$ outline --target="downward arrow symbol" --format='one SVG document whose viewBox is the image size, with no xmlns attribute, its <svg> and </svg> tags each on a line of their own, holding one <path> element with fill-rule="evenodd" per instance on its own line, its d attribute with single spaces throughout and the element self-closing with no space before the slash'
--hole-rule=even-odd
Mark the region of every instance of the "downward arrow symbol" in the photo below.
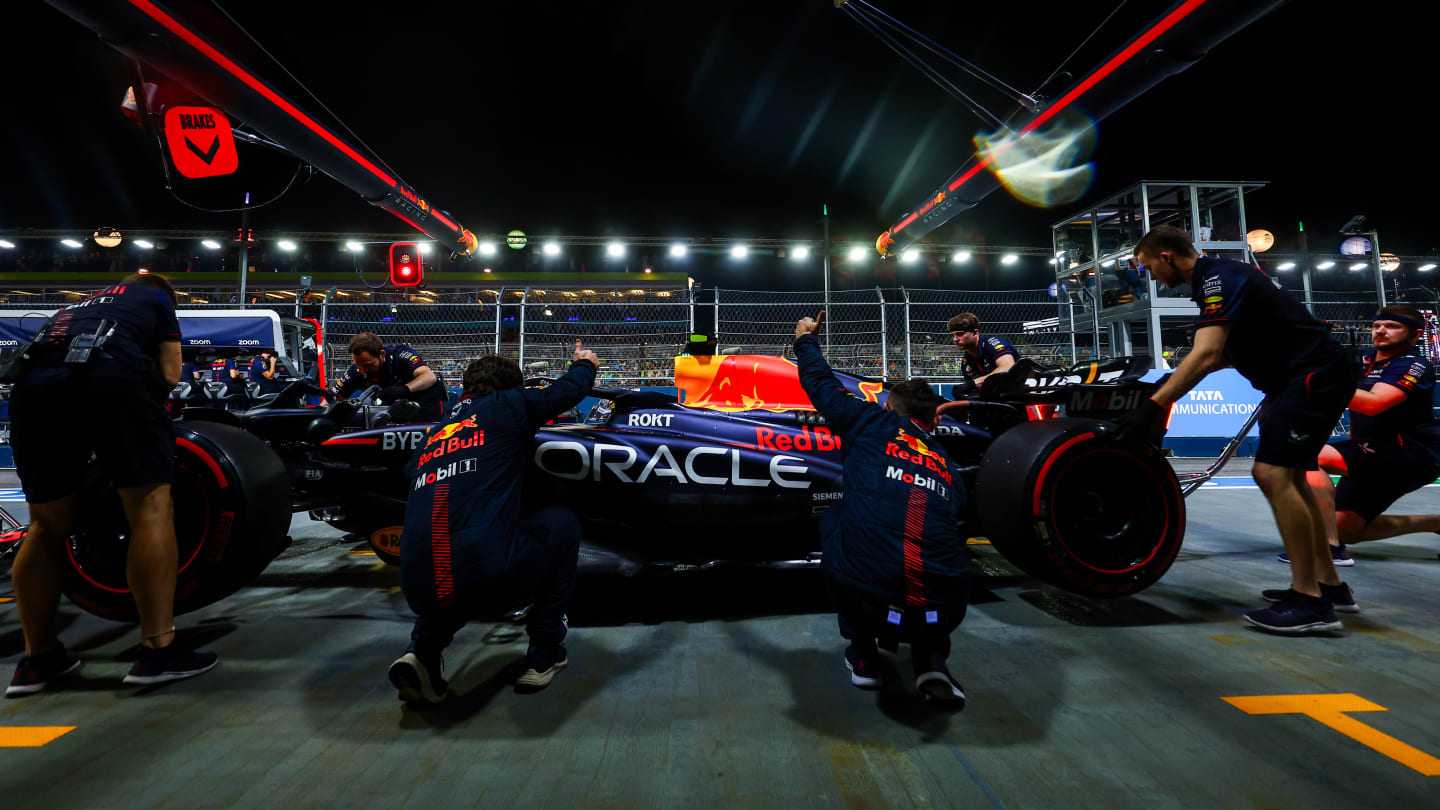
<svg viewBox="0 0 1440 810">
<path fill-rule="evenodd" d="M 207 150 L 203 151 L 198 147 L 186 135 L 185 140 L 186 146 L 198 157 L 208 165 L 211 164 L 217 153 L 219 148 L 219 137 L 216 136 Z"/>
</svg>

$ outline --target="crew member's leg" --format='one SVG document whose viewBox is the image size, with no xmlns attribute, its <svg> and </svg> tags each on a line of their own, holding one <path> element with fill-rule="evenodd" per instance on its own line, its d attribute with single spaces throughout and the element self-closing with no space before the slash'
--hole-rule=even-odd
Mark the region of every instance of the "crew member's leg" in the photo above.
<svg viewBox="0 0 1440 810">
<path fill-rule="evenodd" d="M 29 503 L 30 525 L 12 566 L 12 577 L 27 656 L 38 656 L 60 648 L 55 622 L 61 591 L 61 566 L 64 541 L 72 534 L 73 512 L 78 499 L 72 495 L 44 503 Z"/>
<path fill-rule="evenodd" d="M 872 612 L 879 612 L 882 608 L 854 591 L 843 583 L 833 579 L 827 574 L 824 579 L 836 615 L 840 636 L 850 642 L 844 653 L 845 666 L 851 674 L 852 684 L 863 689 L 871 689 L 879 687 L 882 681 L 878 666 L 879 654 L 876 635 L 876 623 L 880 617 L 868 615 Z"/>
<path fill-rule="evenodd" d="M 520 590 L 533 591 L 534 601 L 527 618 L 527 632 L 530 644 L 527 653 L 528 668 L 518 683 L 524 688 L 542 688 L 569 662 L 563 642 L 568 632 L 566 610 L 574 592 L 582 530 L 575 513 L 565 506 L 553 505 L 541 508 L 518 522 L 511 557 L 511 572 Z"/>
<path fill-rule="evenodd" d="M 1318 598 L 1320 582 L 1338 586 L 1339 578 L 1329 554 L 1325 520 L 1319 503 L 1306 481 L 1304 470 L 1257 462 L 1252 467 L 1252 475 L 1271 506 L 1285 549 L 1292 563 L 1292 590 Z"/>
<path fill-rule="evenodd" d="M 1336 493 L 1337 536 L 1344 544 L 1385 539 L 1403 534 L 1440 531 L 1440 515 L 1387 515 L 1383 513 L 1399 498 L 1435 481 L 1440 472 L 1428 450 L 1395 443 L 1363 442 L 1342 442 L 1340 464 L 1345 466 L 1347 474 Z"/>
<path fill-rule="evenodd" d="M 109 381 L 95 387 L 107 403 L 105 415 L 96 423 L 95 448 L 99 462 L 114 482 L 131 531 L 127 554 L 126 577 L 140 616 L 141 647 L 124 683 L 135 685 L 151 685 L 192 677 L 206 672 L 218 663 L 218 655 L 174 645 L 174 602 L 177 578 L 178 554 L 171 486 L 175 476 L 175 434 L 173 422 L 151 393 L 139 389 L 137 381 L 125 385 Z"/>
<path fill-rule="evenodd" d="M 959 607 L 953 610 L 943 609 L 932 611 L 924 611 L 921 617 L 923 624 L 917 629 L 915 638 L 911 642 L 912 661 L 916 675 L 916 688 L 918 693 L 927 700 L 949 704 L 956 708 L 963 708 L 966 697 L 963 686 L 949 671 L 947 661 L 951 648 L 951 634 L 963 619 L 968 599 L 968 592 L 965 601 L 957 601 Z"/>
<path fill-rule="evenodd" d="M 1324 597 L 1324 588 L 1342 586 L 1328 547 L 1326 517 L 1305 473 L 1317 467 L 1316 462 L 1354 387 L 1347 369 L 1340 364 L 1298 377 L 1284 390 L 1267 397 L 1260 423 L 1260 439 L 1252 475 L 1269 502 L 1292 568 L 1291 593 L 1271 607 L 1245 613 L 1246 620 L 1257 627 L 1279 633 L 1300 634 L 1338 630 L 1344 627 L 1336 620 L 1332 601 Z"/>
<path fill-rule="evenodd" d="M 73 513 L 89 448 L 72 427 L 80 418 L 65 381 L 37 384 L 23 379 L 11 392 L 10 413 L 12 420 L 11 444 L 18 473 L 29 505 L 31 523 L 13 562 L 11 575 L 27 653 L 19 662 L 5 695 L 16 696 L 37 692 L 81 666 L 80 658 L 68 655 L 58 637 L 55 622 L 60 597 L 63 545 L 72 531 Z"/>
<path fill-rule="evenodd" d="M 174 524 L 170 484 L 146 484 L 117 490 L 132 532 L 127 554 L 127 579 L 139 612 L 143 647 L 162 648 L 168 646 L 174 638 L 173 608 L 178 562 L 178 552 Z"/>
</svg>

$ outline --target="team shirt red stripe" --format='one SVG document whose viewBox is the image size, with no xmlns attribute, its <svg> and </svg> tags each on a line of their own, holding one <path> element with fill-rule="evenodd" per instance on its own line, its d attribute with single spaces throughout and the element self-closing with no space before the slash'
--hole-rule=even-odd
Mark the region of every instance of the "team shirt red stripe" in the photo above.
<svg viewBox="0 0 1440 810">
<path fill-rule="evenodd" d="M 435 488 L 431 519 L 431 536 L 436 602 L 443 607 L 454 604 L 454 586 L 452 568 L 448 499 L 449 483 L 437 483 Z"/>
<path fill-rule="evenodd" d="M 926 497 L 920 489 L 912 487 L 906 512 L 904 537 L 904 558 L 907 607 L 925 605 L 923 577 L 924 563 L 919 543 L 923 533 Z"/>
</svg>

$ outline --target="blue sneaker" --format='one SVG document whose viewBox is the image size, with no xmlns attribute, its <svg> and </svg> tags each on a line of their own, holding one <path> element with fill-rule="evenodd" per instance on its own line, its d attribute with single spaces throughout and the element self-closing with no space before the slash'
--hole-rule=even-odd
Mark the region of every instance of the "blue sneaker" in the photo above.
<svg viewBox="0 0 1440 810">
<path fill-rule="evenodd" d="M 1336 618 L 1334 609 L 1329 602 L 1321 598 L 1310 597 L 1295 593 L 1288 598 L 1280 600 L 1270 607 L 1252 611 L 1244 614 L 1244 618 L 1249 624 L 1266 631 L 1287 635 L 1306 635 L 1335 632 L 1343 629 L 1342 623 Z"/>
<path fill-rule="evenodd" d="M 1355 560 L 1349 555 L 1347 547 L 1343 543 L 1338 546 L 1330 546 L 1331 553 L 1333 564 L 1338 567 L 1354 566 Z M 1290 564 L 1290 559 L 1287 553 L 1282 552 L 1277 555 L 1277 559 L 1283 563 Z"/>
<path fill-rule="evenodd" d="M 63 645 L 56 649 L 39 655 L 22 657 L 18 663 L 11 683 L 6 690 L 6 697 L 16 697 L 36 693 L 65 676 L 75 672 L 82 667 L 83 661 L 77 656 L 68 655 Z"/>
<path fill-rule="evenodd" d="M 859 653 L 853 644 L 846 648 L 844 655 L 845 664 L 851 675 L 852 684 L 859 688 L 866 689 L 876 689 L 883 683 L 874 660 L 879 651 L 873 651 L 867 654 Z"/>
</svg>

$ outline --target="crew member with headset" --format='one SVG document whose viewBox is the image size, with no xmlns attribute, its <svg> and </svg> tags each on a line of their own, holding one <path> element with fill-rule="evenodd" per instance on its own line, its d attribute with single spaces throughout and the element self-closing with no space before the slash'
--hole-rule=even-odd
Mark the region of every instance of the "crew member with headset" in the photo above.
<svg viewBox="0 0 1440 810">
<path fill-rule="evenodd" d="M 281 372 L 285 369 L 278 365 L 278 357 L 272 348 L 267 347 L 261 349 L 260 353 L 251 361 L 248 370 L 250 381 L 258 385 L 261 394 L 275 393 L 284 390 L 286 384 L 282 379 Z"/>
<path fill-rule="evenodd" d="M 966 695 L 946 664 L 951 647 L 950 634 L 964 619 L 971 584 L 963 539 L 957 528 L 966 493 L 961 477 L 934 436 L 940 399 L 925 380 L 913 379 L 891 387 L 884 407 L 852 395 L 836 379 L 814 334 L 825 317 L 823 310 L 817 319 L 803 318 L 796 324 L 794 349 L 802 387 L 827 425 L 842 438 L 843 501 L 822 513 L 822 569 L 835 606 L 841 635 L 851 642 L 843 656 L 854 686 L 873 689 L 881 685 L 878 646 L 894 650 L 900 640 L 910 644 L 917 690 L 926 699 L 963 707 Z"/>
<path fill-rule="evenodd" d="M 446 392 L 438 377 L 418 354 L 405 344 L 385 345 L 378 336 L 371 332 L 360 332 L 351 339 L 349 348 L 354 364 L 347 371 L 336 390 L 340 397 L 347 398 L 363 391 L 373 385 L 381 385 L 379 400 L 387 405 L 401 399 L 413 401 L 419 408 L 418 421 L 438 421 L 442 415 Z"/>
<path fill-rule="evenodd" d="M 417 617 L 408 649 L 387 671 L 402 700 L 412 703 L 437 703 L 445 698 L 441 653 L 472 615 L 534 601 L 527 616 L 527 668 L 516 685 L 532 691 L 545 687 L 567 663 L 565 610 L 574 590 L 581 530 L 573 510 L 556 503 L 522 515 L 522 493 L 536 428 L 579 403 L 592 388 L 599 361 L 577 339 L 570 370 L 546 388 L 525 387 L 521 367 L 511 358 L 489 355 L 470 362 L 463 376 L 464 393 L 444 422 L 431 428 L 411 460 L 409 490 L 400 548 L 402 589 Z"/>
<path fill-rule="evenodd" d="M 28 351 L 12 393 L 12 449 L 32 521 L 12 567 L 12 577 L 26 650 L 7 690 L 7 697 L 38 692 L 81 666 L 81 659 L 68 653 L 56 633 L 65 540 L 72 535 L 89 458 L 92 451 L 116 486 L 130 529 L 126 577 L 139 613 L 142 643 L 125 683 L 154 684 L 199 675 L 217 664 L 216 654 L 185 649 L 174 644 L 173 608 L 178 562 L 171 493 L 175 473 L 174 456 L 175 433 L 164 402 L 181 375 L 180 331 L 174 308 L 176 295 L 168 281 L 156 274 L 136 274 L 58 312 Z"/>
<path fill-rule="evenodd" d="M 1365 357 L 1364 372 L 1350 400 L 1350 439 L 1326 445 L 1319 454 L 1319 468 L 1306 476 L 1327 518 L 1326 526 L 1332 560 L 1337 567 L 1354 565 L 1346 544 L 1386 539 L 1408 533 L 1440 531 L 1440 515 L 1388 515 L 1383 512 L 1401 497 L 1440 478 L 1440 464 L 1437 460 L 1437 426 L 1433 416 L 1435 369 L 1431 363 L 1415 347 L 1424 331 L 1423 315 L 1411 305 L 1392 305 L 1380 308 L 1372 322 L 1372 352 Z M 1332 591 L 1335 609 L 1347 612 L 1359 612 L 1349 588 L 1342 581 L 1340 589 Z M 1265 591 L 1266 599 L 1284 595 L 1284 591 Z M 1339 486 L 1332 485 L 1330 475 L 1340 476 Z M 1288 555 L 1281 554 L 1282 561 L 1290 562 Z"/>
<path fill-rule="evenodd" d="M 947 324 L 953 343 L 961 350 L 962 372 L 969 382 L 978 389 L 984 380 L 993 374 L 1006 372 L 1022 357 L 1012 344 L 997 336 L 981 337 L 978 319 L 974 314 L 966 312 L 951 318 Z"/>
</svg>

